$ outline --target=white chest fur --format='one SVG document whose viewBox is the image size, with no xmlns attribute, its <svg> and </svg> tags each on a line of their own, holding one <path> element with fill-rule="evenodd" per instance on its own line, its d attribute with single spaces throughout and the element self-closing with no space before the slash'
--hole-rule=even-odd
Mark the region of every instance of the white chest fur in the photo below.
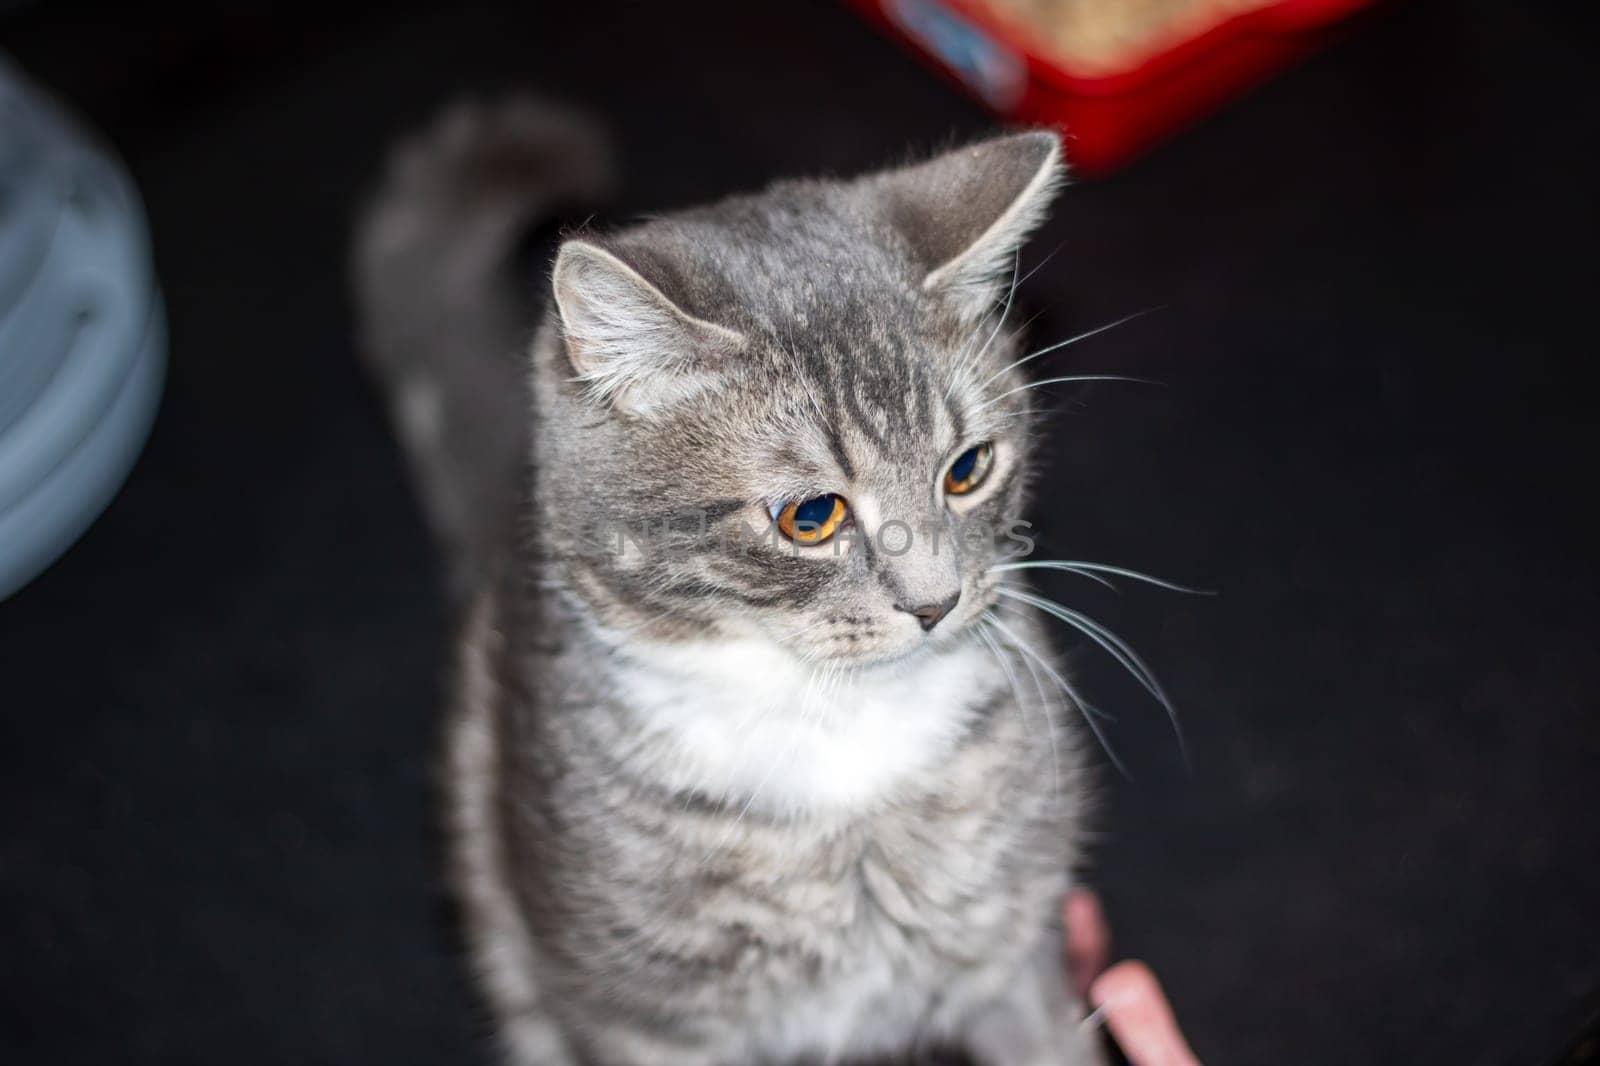
<svg viewBox="0 0 1600 1066">
<path fill-rule="evenodd" d="M 617 690 L 649 744 L 651 758 L 668 785 L 776 814 L 846 814 L 892 797 L 900 786 L 939 764 L 955 746 L 976 713 L 995 690 L 997 669 L 982 647 L 968 640 L 882 665 L 850 668 L 808 665 L 769 641 L 745 641 L 628 647 L 616 676 Z"/>
</svg>

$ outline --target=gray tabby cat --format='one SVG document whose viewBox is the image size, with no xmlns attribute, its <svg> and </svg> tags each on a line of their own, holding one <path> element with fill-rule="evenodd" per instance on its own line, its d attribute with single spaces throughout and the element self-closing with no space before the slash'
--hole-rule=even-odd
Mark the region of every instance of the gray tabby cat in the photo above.
<svg viewBox="0 0 1600 1066">
<path fill-rule="evenodd" d="M 1043 132 L 1009 135 L 850 181 L 797 181 L 560 245 L 544 320 L 528 331 L 508 262 L 524 222 L 557 204 L 601 195 L 609 173 L 603 144 L 581 119 L 526 103 L 458 113 L 401 153 L 358 238 L 357 265 L 368 352 L 385 384 L 464 603 L 445 769 L 454 873 L 476 972 L 513 1063 L 726 1064 L 827 1061 L 962 1045 L 984 1064 L 1059 1064 L 1098 1061 L 1062 977 L 1056 912 L 1077 853 L 1085 765 L 1032 616 L 995 614 L 998 561 L 1017 548 L 1011 527 L 1028 477 L 1030 410 L 1005 312 L 1019 248 L 1062 182 L 1057 139 Z"/>
</svg>

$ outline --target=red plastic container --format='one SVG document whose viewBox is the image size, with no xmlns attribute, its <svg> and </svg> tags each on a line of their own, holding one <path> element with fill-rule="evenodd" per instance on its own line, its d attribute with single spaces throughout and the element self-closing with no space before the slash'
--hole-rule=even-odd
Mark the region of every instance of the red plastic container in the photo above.
<svg viewBox="0 0 1600 1066">
<path fill-rule="evenodd" d="M 1285 0 L 1236 14 L 1146 57 L 1123 71 L 1074 72 L 1050 56 L 1044 42 L 1033 42 L 973 0 L 845 0 L 999 114 L 1023 122 L 1062 128 L 1069 161 L 1076 173 L 1106 173 L 1322 45 L 1337 24 L 1374 0 Z"/>
</svg>

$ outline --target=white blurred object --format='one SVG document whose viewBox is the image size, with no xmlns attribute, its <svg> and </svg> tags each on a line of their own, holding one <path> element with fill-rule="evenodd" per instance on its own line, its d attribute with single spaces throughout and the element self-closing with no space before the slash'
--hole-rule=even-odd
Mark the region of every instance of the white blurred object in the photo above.
<svg viewBox="0 0 1600 1066">
<path fill-rule="evenodd" d="M 51 563 L 89 526 L 121 486 L 143 443 L 156 410 L 164 374 L 166 337 L 141 206 L 128 178 L 108 154 L 0 54 L 0 600 L 16 590 Z"/>
</svg>

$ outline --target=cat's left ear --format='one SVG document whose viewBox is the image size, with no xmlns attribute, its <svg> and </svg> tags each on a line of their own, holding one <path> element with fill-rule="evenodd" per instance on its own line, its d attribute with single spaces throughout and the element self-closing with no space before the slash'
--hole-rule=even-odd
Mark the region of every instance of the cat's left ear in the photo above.
<svg viewBox="0 0 1600 1066">
<path fill-rule="evenodd" d="M 614 246 L 608 250 L 591 240 L 572 239 L 561 245 L 553 270 L 552 287 L 569 359 L 589 398 L 631 415 L 647 416 L 708 389 L 724 371 L 729 355 L 746 344 L 741 334 L 691 315 L 640 271 L 652 268 L 658 278 L 671 273 L 652 263 L 643 249 Z"/>
<path fill-rule="evenodd" d="M 945 294 L 964 317 L 976 320 L 989 310 L 1010 284 L 1020 247 L 1043 220 L 1065 177 L 1059 137 L 1050 131 L 1039 130 L 994 138 L 946 153 L 926 162 L 881 175 L 890 220 L 911 245 L 919 263 L 928 270 L 921 283 L 925 290 Z"/>
</svg>

